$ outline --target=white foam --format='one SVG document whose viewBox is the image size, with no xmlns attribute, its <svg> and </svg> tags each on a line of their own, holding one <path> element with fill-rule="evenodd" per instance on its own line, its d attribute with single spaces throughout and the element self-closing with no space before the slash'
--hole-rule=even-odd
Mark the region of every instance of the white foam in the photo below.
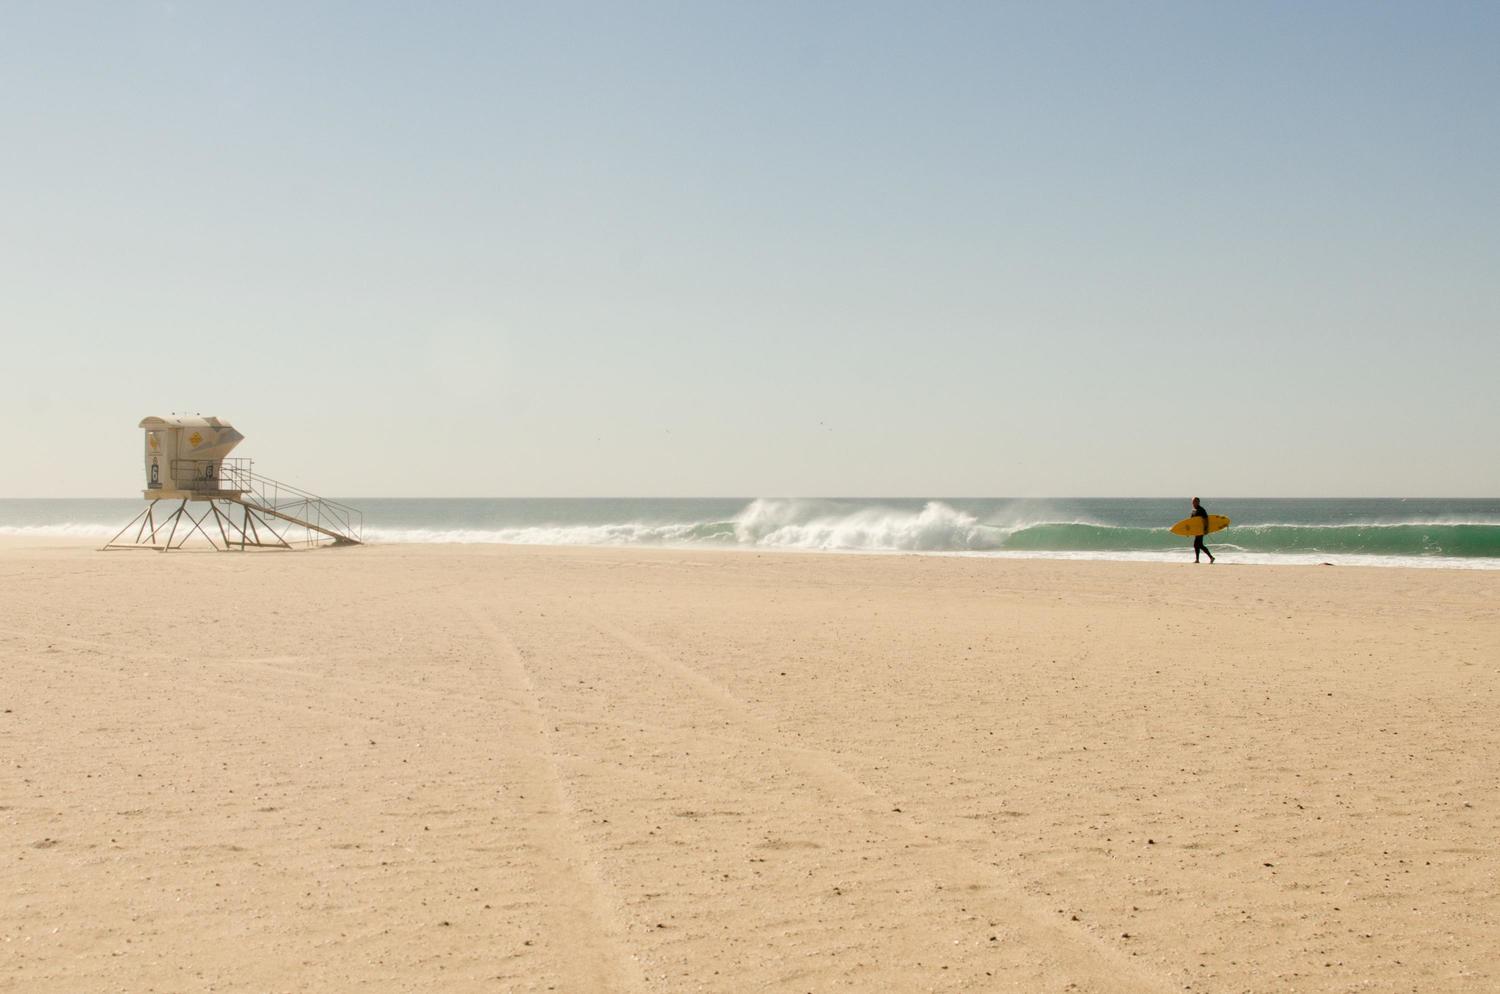
<svg viewBox="0 0 1500 994">
<path fill-rule="evenodd" d="M 96 523 L 69 522 L 46 525 L 0 525 L 0 536 L 31 538 L 62 537 L 111 537 L 120 531 L 121 526 Z"/>
<path fill-rule="evenodd" d="M 669 524 L 621 523 L 599 525 L 535 526 L 488 529 L 383 528 L 369 527 L 364 529 L 365 541 L 395 543 L 427 543 L 610 546 L 641 544 L 656 545 L 691 543 L 703 526 L 698 523 Z"/>
<path fill-rule="evenodd" d="M 793 500 L 756 499 L 734 521 L 735 534 L 740 544 L 766 548 L 861 551 L 974 551 L 1000 548 L 1006 535 L 1015 529 L 982 523 L 975 517 L 937 501 L 927 502 L 920 512 L 876 507 L 841 513 L 819 513 L 819 502 Z"/>
</svg>

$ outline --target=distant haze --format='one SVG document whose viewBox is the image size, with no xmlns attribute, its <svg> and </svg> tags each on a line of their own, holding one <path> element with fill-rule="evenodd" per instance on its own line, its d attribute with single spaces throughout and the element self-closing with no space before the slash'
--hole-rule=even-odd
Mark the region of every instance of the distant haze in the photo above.
<svg viewBox="0 0 1500 994">
<path fill-rule="evenodd" d="M 141 416 L 199 411 L 232 420 L 261 471 L 323 493 L 348 496 L 549 495 L 1500 495 L 1500 4 L 1024 4 L 191 4 L 9 4 L 0 15 L 0 413 L 12 430 L 0 496 L 127 496 L 140 489 Z"/>
</svg>

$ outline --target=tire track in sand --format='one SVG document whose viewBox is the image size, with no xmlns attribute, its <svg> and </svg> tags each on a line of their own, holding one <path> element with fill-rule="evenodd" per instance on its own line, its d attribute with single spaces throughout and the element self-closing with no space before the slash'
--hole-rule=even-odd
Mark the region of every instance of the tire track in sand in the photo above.
<svg viewBox="0 0 1500 994">
<path fill-rule="evenodd" d="M 1162 994 L 1180 989 L 1179 985 L 1085 931 L 1065 926 L 1037 905 L 1035 898 L 1004 873 L 942 843 L 940 832 L 924 831 L 923 822 L 909 814 L 892 815 L 896 805 L 840 766 L 826 751 L 788 743 L 772 722 L 758 716 L 726 687 L 669 653 L 617 625 L 598 618 L 579 617 L 580 622 L 679 676 L 697 695 L 730 716 L 749 736 L 783 759 L 786 768 L 833 803 L 874 839 L 886 838 L 889 848 L 918 856 L 931 880 L 985 880 L 1000 906 L 993 912 L 1004 919 L 1014 946 L 1020 947 L 1028 964 L 1041 963 L 1047 975 L 1069 978 L 1068 991 L 1079 989 L 1117 994 Z"/>
<path fill-rule="evenodd" d="M 523 658 L 512 640 L 489 615 L 473 602 L 465 599 L 460 605 L 478 633 L 493 649 L 497 672 L 508 697 L 518 700 L 525 727 L 514 727 L 534 743 L 523 752 L 532 758 L 533 786 L 545 800 L 542 808 L 529 815 L 530 840 L 542 863 L 540 877 L 554 881 L 543 900 L 553 912 L 552 930 L 562 951 L 559 990 L 595 994 L 638 992 L 647 988 L 638 966 L 626 955 L 623 943 L 624 924 L 610 907 L 606 887 L 593 860 L 579 840 L 574 807 L 563 782 L 558 755 L 548 733 L 540 699 Z"/>
</svg>

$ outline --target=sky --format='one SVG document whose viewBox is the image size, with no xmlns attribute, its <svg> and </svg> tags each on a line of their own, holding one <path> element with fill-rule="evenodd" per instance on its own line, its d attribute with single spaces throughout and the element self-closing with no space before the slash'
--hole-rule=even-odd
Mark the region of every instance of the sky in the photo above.
<svg viewBox="0 0 1500 994">
<path fill-rule="evenodd" d="M 14 430 L 0 496 L 131 496 L 141 490 L 141 417 L 198 411 L 234 422 L 259 472 L 337 496 L 1500 496 L 1500 6 L 1492 3 L 425 3 L 0 3 L 0 414 Z"/>
</svg>

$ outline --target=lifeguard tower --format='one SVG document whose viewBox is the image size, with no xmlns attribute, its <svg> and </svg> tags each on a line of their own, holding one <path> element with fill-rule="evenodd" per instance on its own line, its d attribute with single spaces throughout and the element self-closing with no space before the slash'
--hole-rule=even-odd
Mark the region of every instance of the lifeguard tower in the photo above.
<svg viewBox="0 0 1500 994">
<path fill-rule="evenodd" d="M 201 539 L 219 552 L 325 545 L 344 546 L 362 544 L 362 514 L 358 510 L 254 473 L 252 460 L 228 455 L 245 437 L 227 422 L 215 417 L 175 416 L 144 418 L 138 426 L 144 430 L 145 509 L 102 548 L 106 550 L 141 549 L 164 551 L 183 548 L 190 540 Z"/>
</svg>

